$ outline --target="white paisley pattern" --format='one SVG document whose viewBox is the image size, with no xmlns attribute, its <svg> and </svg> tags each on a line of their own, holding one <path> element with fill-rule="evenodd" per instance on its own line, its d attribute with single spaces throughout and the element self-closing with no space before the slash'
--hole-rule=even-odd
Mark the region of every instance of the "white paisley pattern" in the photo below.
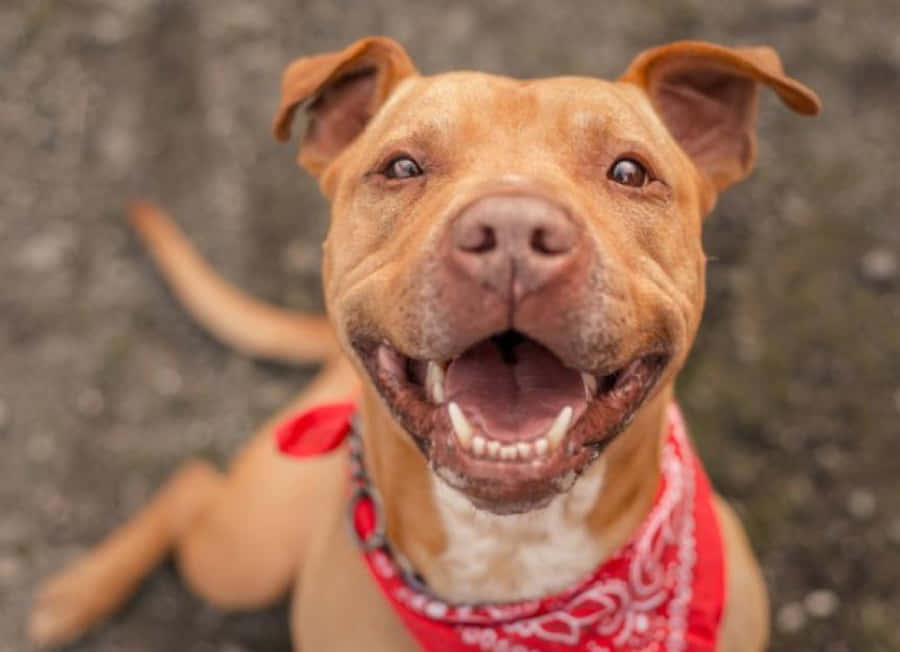
<svg viewBox="0 0 900 652">
<path fill-rule="evenodd" d="M 596 573 L 569 594 L 563 594 L 558 606 L 542 613 L 544 601 L 536 600 L 497 605 L 460 606 L 447 604 L 405 585 L 395 588 L 394 597 L 414 611 L 442 621 L 455 624 L 462 643 L 482 652 L 538 652 L 526 643 L 533 640 L 543 650 L 549 644 L 555 649 L 568 647 L 598 652 L 633 650 L 661 652 L 684 652 L 687 627 L 687 610 L 690 603 L 696 554 L 694 523 L 695 478 L 691 450 L 678 409 L 672 406 L 669 415 L 671 426 L 664 448 L 661 463 L 661 491 L 651 511 L 633 538 Z M 386 555 L 372 565 L 386 579 L 394 573 L 391 559 Z M 597 638 L 611 642 L 612 648 L 596 642 Z M 619 566 L 618 573 L 603 572 Z M 376 551 L 375 558 L 385 554 Z"/>
</svg>

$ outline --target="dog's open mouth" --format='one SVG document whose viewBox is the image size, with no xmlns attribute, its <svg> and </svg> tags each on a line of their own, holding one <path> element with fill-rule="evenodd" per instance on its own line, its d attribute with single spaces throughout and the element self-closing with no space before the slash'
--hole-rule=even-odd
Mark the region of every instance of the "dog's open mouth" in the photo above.
<svg viewBox="0 0 900 652">
<path fill-rule="evenodd" d="M 477 342 L 452 361 L 419 360 L 404 355 L 387 342 L 357 341 L 354 345 L 374 383 L 396 419 L 408 431 L 440 477 L 467 495 L 476 506 L 499 513 L 528 511 L 546 504 L 556 494 L 567 490 L 584 469 L 629 422 L 654 385 L 667 361 L 667 356 L 657 352 L 640 355 L 615 368 L 598 373 L 567 367 L 549 348 L 513 329 Z"/>
</svg>

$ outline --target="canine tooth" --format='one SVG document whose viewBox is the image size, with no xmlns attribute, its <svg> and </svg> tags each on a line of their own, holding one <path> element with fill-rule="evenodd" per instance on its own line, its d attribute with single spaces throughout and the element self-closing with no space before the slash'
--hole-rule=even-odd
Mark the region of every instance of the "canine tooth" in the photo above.
<svg viewBox="0 0 900 652">
<path fill-rule="evenodd" d="M 592 399 L 596 395 L 597 389 L 597 382 L 596 378 L 592 375 L 582 372 L 582 378 L 586 396 L 588 400 Z"/>
<path fill-rule="evenodd" d="M 472 449 L 475 455 L 480 456 L 484 454 L 486 446 L 486 441 L 483 437 L 479 435 L 475 435 L 472 440 Z"/>
<path fill-rule="evenodd" d="M 551 449 L 555 449 L 563 439 L 568 429 L 573 413 L 571 406 L 565 406 L 560 412 L 547 432 L 545 436 Z"/>
<path fill-rule="evenodd" d="M 470 425 L 463 414 L 457 403 L 451 402 L 448 406 L 448 412 L 452 426 L 456 435 L 463 447 L 468 449 L 470 445 L 473 433 Z"/>
<path fill-rule="evenodd" d="M 533 444 L 536 454 L 540 456 L 544 455 L 548 452 L 549 446 L 548 440 L 544 437 L 542 437 L 537 440 Z"/>
<path fill-rule="evenodd" d="M 515 460 L 517 456 L 517 447 L 514 445 L 503 445 L 500 449 L 500 458 L 503 460 Z"/>
<path fill-rule="evenodd" d="M 489 457 L 496 458 L 500 455 L 501 448 L 501 444 L 498 442 L 490 439 L 487 443 L 487 452 Z"/>
<path fill-rule="evenodd" d="M 519 457 L 525 459 L 531 457 L 532 453 L 532 444 L 525 442 L 520 442 L 516 444 L 519 456 Z"/>
<path fill-rule="evenodd" d="M 437 363 L 429 360 L 426 375 L 426 386 L 431 397 L 435 402 L 439 404 L 444 402 L 444 371 Z"/>
</svg>

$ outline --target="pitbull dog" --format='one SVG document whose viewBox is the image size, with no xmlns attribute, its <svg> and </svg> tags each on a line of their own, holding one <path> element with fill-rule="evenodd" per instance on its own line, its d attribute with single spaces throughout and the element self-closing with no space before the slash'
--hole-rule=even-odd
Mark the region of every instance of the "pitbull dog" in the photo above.
<svg viewBox="0 0 900 652">
<path fill-rule="evenodd" d="M 616 82 L 580 77 L 520 80 L 471 71 L 420 77 L 400 44 L 373 36 L 337 52 L 296 60 L 286 70 L 273 129 L 278 140 L 288 140 L 297 109 L 305 105 L 308 119 L 298 158 L 331 202 L 331 226 L 324 246 L 323 277 L 328 319 L 291 315 L 243 295 L 216 277 L 158 208 L 136 204 L 132 218 L 179 297 L 208 329 L 246 353 L 296 361 L 325 360 L 323 371 L 295 402 L 258 432 L 225 475 L 200 460 L 185 464 L 136 517 L 42 588 L 34 604 L 29 634 L 40 645 L 72 640 L 114 610 L 170 550 L 192 590 L 224 609 L 253 609 L 276 602 L 292 590 L 291 628 L 295 650 L 540 649 L 761 650 L 768 638 L 768 603 L 761 574 L 738 520 L 724 501 L 708 492 L 673 408 L 673 384 L 695 336 L 703 307 L 705 263 L 700 228 L 720 192 L 747 175 L 754 162 L 758 86 L 766 84 L 795 112 L 817 114 L 817 95 L 786 74 L 770 47 L 729 48 L 701 42 L 677 42 L 641 53 Z M 293 413 L 348 397 L 354 399 L 354 441 L 316 459 L 290 460 L 275 450 L 272 431 Z M 645 546 L 675 488 L 689 498 L 687 528 Z M 364 486 L 379 536 L 345 525 L 352 487 Z M 701 613 L 689 588 L 705 581 L 721 599 Z M 441 625 L 449 643 L 429 643 L 422 631 Z M 611 577 L 629 559 L 645 564 L 636 574 Z M 659 587 L 640 586 L 658 570 Z"/>
</svg>

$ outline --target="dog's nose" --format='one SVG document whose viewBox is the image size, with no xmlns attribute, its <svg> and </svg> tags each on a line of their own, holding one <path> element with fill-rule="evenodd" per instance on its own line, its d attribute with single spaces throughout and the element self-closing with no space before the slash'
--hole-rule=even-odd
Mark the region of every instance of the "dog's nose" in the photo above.
<svg viewBox="0 0 900 652">
<path fill-rule="evenodd" d="M 466 208 L 453 223 L 451 235 L 453 260 L 465 273 L 482 286 L 486 286 L 504 294 L 510 292 L 514 301 L 541 287 L 562 273 L 567 267 L 578 247 L 578 230 L 566 210 L 560 206 L 545 199 L 532 196 L 501 195 L 482 198 Z"/>
</svg>

